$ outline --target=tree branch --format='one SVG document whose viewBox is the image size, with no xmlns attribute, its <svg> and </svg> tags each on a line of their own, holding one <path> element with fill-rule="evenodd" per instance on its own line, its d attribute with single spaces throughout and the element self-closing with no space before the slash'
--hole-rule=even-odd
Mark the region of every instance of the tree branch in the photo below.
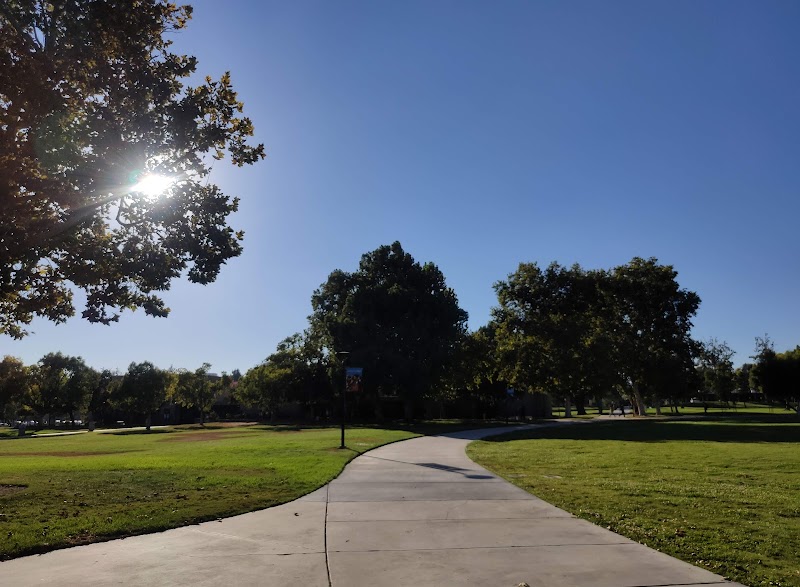
<svg viewBox="0 0 800 587">
<path fill-rule="evenodd" d="M 35 37 L 31 37 L 19 23 L 10 10 L 7 2 L 3 1 L 0 4 L 0 16 L 5 18 L 18 34 L 26 45 L 34 52 L 40 51 L 44 48 L 42 46 Z"/>
</svg>

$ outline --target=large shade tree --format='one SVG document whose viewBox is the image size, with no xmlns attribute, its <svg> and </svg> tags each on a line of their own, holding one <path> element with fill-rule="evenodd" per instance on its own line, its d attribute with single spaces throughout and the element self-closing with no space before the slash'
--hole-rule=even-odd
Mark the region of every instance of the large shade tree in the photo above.
<svg viewBox="0 0 800 587">
<path fill-rule="evenodd" d="M 677 272 L 671 265 L 661 265 L 656 258 L 646 259 L 635 257 L 629 263 L 616 267 L 610 273 L 610 278 L 604 290 L 612 321 L 606 327 L 614 336 L 614 361 L 618 366 L 623 388 L 638 415 L 645 415 L 645 397 L 649 393 L 652 400 L 658 400 L 668 392 L 662 385 L 669 380 L 663 376 L 666 369 L 673 373 L 688 373 L 700 352 L 700 346 L 691 336 L 692 320 L 699 307 L 700 299 L 697 293 L 681 288 L 677 280 Z"/>
<path fill-rule="evenodd" d="M 602 310 L 598 288 L 602 274 L 582 269 L 578 264 L 568 268 L 553 262 L 543 270 L 535 263 L 522 263 L 516 272 L 495 285 L 499 305 L 492 310 L 503 374 L 518 390 L 543 391 L 565 400 L 567 416 L 570 416 L 570 405 L 577 397 L 594 390 L 602 383 L 612 387 L 613 382 L 606 382 L 608 359 L 598 330 L 599 314 Z"/>
<path fill-rule="evenodd" d="M 756 337 L 756 353 L 753 357 L 756 361 L 750 372 L 751 382 L 756 389 L 762 393 L 771 401 L 781 401 L 789 409 L 792 401 L 796 401 L 795 408 L 800 414 L 800 347 L 781 353 L 777 353 L 769 336 Z"/>
<path fill-rule="evenodd" d="M 132 362 L 115 393 L 117 407 L 131 413 L 145 416 L 146 430 L 150 430 L 152 413 L 160 408 L 166 399 L 167 388 L 169 381 L 169 374 L 159 369 L 150 362 L 146 361 L 141 363 Z"/>
<path fill-rule="evenodd" d="M 282 403 L 295 402 L 308 408 L 312 418 L 325 414 L 332 398 L 331 372 L 330 358 L 323 350 L 319 333 L 310 328 L 301 333 L 296 333 L 281 341 L 274 352 L 263 362 L 250 370 L 239 380 L 234 395 L 242 405 L 268 415 L 274 420 Z"/>
<path fill-rule="evenodd" d="M 487 404 L 493 405 L 506 400 L 509 386 L 501 371 L 496 334 L 496 324 L 491 323 L 465 336 L 461 343 L 455 360 L 451 365 L 448 380 L 452 389 L 465 391 L 473 397 Z"/>
<path fill-rule="evenodd" d="M 508 279 L 495 285 L 499 304 L 492 310 L 502 374 L 517 388 L 544 391 L 570 402 L 589 394 L 599 398 L 620 392 L 629 398 L 637 413 L 645 414 L 645 397 L 657 403 L 663 398 L 682 397 L 691 385 L 698 346 L 690 337 L 691 320 L 698 308 L 699 298 L 695 293 L 679 288 L 673 267 L 661 265 L 655 259 L 634 258 L 631 262 L 608 271 L 586 271 L 576 265 L 569 268 L 554 263 L 544 269 L 533 263 L 523 263 Z"/>
<path fill-rule="evenodd" d="M 16 417 L 24 397 L 28 391 L 31 383 L 29 374 L 29 370 L 20 359 L 10 356 L 5 356 L 0 363 L 0 418 L 5 419 L 12 419 Z"/>
<path fill-rule="evenodd" d="M 281 405 L 287 402 L 295 388 L 297 381 L 294 377 L 298 374 L 292 367 L 273 362 L 269 360 L 248 370 L 239 381 L 235 391 L 235 397 L 244 407 L 257 410 L 262 414 L 268 414 L 273 423 Z"/>
<path fill-rule="evenodd" d="M 195 408 L 200 414 L 200 423 L 204 424 L 208 415 L 216 399 L 226 387 L 230 386 L 231 378 L 224 372 L 220 378 L 210 374 L 208 369 L 212 366 L 208 363 L 204 363 L 196 371 L 180 370 L 172 375 L 168 391 L 168 396 L 179 405 L 188 408 Z"/>
<path fill-rule="evenodd" d="M 241 233 L 227 225 L 239 202 L 208 181 L 209 161 L 229 155 L 235 165 L 251 164 L 263 157 L 263 146 L 249 146 L 246 141 L 254 129 L 232 87 L 229 74 L 191 86 L 186 83 L 198 64 L 194 57 L 171 52 L 168 34 L 186 27 L 192 8 L 156 0 L 14 0 L 0 2 L 0 332 L 19 338 L 35 315 L 59 322 L 74 314 L 73 289 L 83 290 L 87 296 L 83 317 L 94 322 L 115 322 L 122 310 L 140 308 L 150 315 L 165 316 L 169 311 L 157 293 L 169 288 L 171 280 L 186 275 L 190 281 L 203 284 L 214 280 L 225 261 L 241 253 Z M 148 172 L 173 179 L 163 197 L 155 197 L 157 181 L 142 185 L 139 180 Z"/>
<path fill-rule="evenodd" d="M 373 392 L 399 396 L 404 400 L 406 417 L 413 417 L 414 403 L 439 383 L 466 332 L 467 313 L 459 307 L 455 292 L 447 286 L 444 276 L 434 263 L 419 264 L 404 250 L 398 241 L 363 255 L 358 270 L 352 273 L 339 270 L 333 272 L 312 296 L 313 313 L 310 318 L 312 329 L 322 333 L 326 350 L 332 358 L 339 352 L 348 352 L 348 364 L 363 367 L 365 386 Z"/>
<path fill-rule="evenodd" d="M 736 387 L 735 373 L 732 359 L 735 353 L 726 342 L 712 338 L 701 344 L 698 360 L 698 366 L 699 372 L 703 379 L 705 390 L 719 400 L 726 403 L 730 401 Z"/>
<path fill-rule="evenodd" d="M 68 356 L 60 353 L 49 353 L 40 359 L 34 371 L 34 380 L 29 397 L 32 409 L 41 416 L 48 415 L 51 426 L 57 414 L 66 413 L 74 421 L 77 414 L 85 410 L 98 381 L 99 374 L 86 364 L 81 357 Z"/>
</svg>

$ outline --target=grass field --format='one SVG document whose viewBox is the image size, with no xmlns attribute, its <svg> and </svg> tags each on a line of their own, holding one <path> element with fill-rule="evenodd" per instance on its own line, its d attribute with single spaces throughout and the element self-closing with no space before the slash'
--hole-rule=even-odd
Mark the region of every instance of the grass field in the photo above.
<svg viewBox="0 0 800 587">
<path fill-rule="evenodd" d="M 697 403 L 680 406 L 678 415 L 698 415 L 717 416 L 759 414 L 782 415 L 792 415 L 794 410 L 786 410 L 783 406 L 754 403 L 747 403 L 727 404 L 716 402 L 708 402 L 706 411 L 702 403 Z M 586 415 L 578 415 L 573 405 L 572 416 L 576 418 L 592 418 L 600 415 L 597 408 L 593 406 L 586 408 Z M 564 417 L 565 407 L 558 405 L 552 406 L 553 417 L 559 418 Z M 669 406 L 661 406 L 662 416 L 672 416 L 676 415 Z M 656 409 L 652 407 L 647 407 L 647 415 L 656 416 Z M 610 406 L 605 406 L 602 413 L 608 415 Z M 631 408 L 628 406 L 627 415 L 631 416 Z"/>
<path fill-rule="evenodd" d="M 290 501 L 330 481 L 355 455 L 378 445 L 459 425 L 452 423 L 448 426 L 429 425 L 407 430 L 356 428 L 347 430 L 348 450 L 339 450 L 339 429 L 306 429 L 257 426 L 171 429 L 151 433 L 85 434 L 65 436 L 0 440 L 0 558 L 4 559 L 107 538 L 154 531 L 241 513 Z"/>
<path fill-rule="evenodd" d="M 800 586 L 800 419 L 788 414 L 746 414 L 694 421 L 624 420 L 582 423 L 513 434 L 471 444 L 467 450 L 471 458 L 524 489 L 576 515 L 679 558 L 748 585 Z"/>
</svg>

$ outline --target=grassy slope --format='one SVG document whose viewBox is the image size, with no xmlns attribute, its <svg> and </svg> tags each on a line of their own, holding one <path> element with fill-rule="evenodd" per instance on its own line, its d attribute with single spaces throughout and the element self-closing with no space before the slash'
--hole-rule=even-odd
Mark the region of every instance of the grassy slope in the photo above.
<svg viewBox="0 0 800 587">
<path fill-rule="evenodd" d="M 532 493 L 579 516 L 682 559 L 748 585 L 800 586 L 800 422 L 793 416 L 752 415 L 709 421 L 616 421 L 547 429 L 521 435 L 511 435 L 470 445 L 468 452 L 476 461 Z"/>
<path fill-rule="evenodd" d="M 86 434 L 45 438 L 12 439 L 0 441 L 0 559 L 111 537 L 159 530 L 262 508 L 292 500 L 328 482 L 354 456 L 375 446 L 418 435 L 413 431 L 360 428 L 348 430 L 347 443 L 351 450 L 340 450 L 338 429 L 274 429 L 260 425 L 242 428 L 187 429 L 147 434 Z"/>
</svg>

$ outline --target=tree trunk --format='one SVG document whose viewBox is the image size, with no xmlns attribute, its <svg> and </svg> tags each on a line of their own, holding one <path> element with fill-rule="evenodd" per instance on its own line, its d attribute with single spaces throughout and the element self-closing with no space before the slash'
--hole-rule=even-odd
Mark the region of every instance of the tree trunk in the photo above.
<svg viewBox="0 0 800 587">
<path fill-rule="evenodd" d="M 642 397 L 640 392 L 638 383 L 634 383 L 633 387 L 634 413 L 639 416 L 645 416 L 646 414 Z"/>
<path fill-rule="evenodd" d="M 406 399 L 404 402 L 404 415 L 407 422 L 413 422 L 414 416 L 414 404 L 412 400 Z"/>
<path fill-rule="evenodd" d="M 585 402 L 585 394 L 581 393 L 576 395 L 575 399 L 576 409 L 578 415 L 586 415 Z"/>
</svg>

